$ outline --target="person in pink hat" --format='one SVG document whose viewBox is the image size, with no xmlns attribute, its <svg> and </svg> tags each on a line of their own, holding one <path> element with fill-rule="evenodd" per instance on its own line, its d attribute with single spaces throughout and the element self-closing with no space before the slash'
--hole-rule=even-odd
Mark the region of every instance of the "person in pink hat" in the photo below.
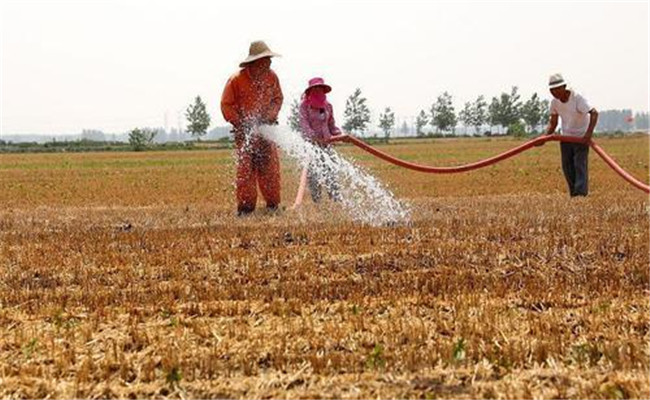
<svg viewBox="0 0 650 400">
<path fill-rule="evenodd" d="M 326 84 L 322 78 L 317 77 L 309 80 L 308 85 L 302 96 L 302 101 L 300 107 L 300 122 L 301 132 L 304 138 L 322 149 L 323 153 L 311 162 L 308 168 L 308 182 L 312 200 L 317 203 L 321 200 L 322 185 L 324 186 L 330 198 L 335 201 L 340 201 L 338 184 L 332 170 L 331 157 L 326 156 L 332 152 L 331 146 L 329 142 L 332 136 L 340 135 L 341 131 L 336 125 L 333 114 L 333 107 L 327 100 L 327 94 L 332 90 L 330 86 Z"/>
</svg>

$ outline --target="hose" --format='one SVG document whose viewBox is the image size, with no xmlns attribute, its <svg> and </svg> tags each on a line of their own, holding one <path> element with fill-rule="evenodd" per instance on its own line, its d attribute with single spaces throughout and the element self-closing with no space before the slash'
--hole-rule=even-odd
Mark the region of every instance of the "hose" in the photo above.
<svg viewBox="0 0 650 400">
<path fill-rule="evenodd" d="M 634 186 L 646 193 L 650 193 L 650 186 L 640 181 L 625 171 L 599 146 L 594 141 L 590 140 L 587 142 L 582 138 L 557 135 L 543 135 L 529 141 L 495 156 L 468 164 L 458 166 L 442 167 L 427 166 L 413 163 L 396 158 L 371 146 L 357 138 L 350 135 L 345 134 L 332 137 L 331 142 L 345 142 L 350 143 L 377 157 L 395 165 L 420 172 L 440 174 L 465 172 L 492 165 L 499 162 L 514 156 L 531 148 L 542 145 L 549 141 L 556 141 L 570 143 L 578 143 L 589 144 L 594 150 L 605 162 L 609 166 L 623 178 Z"/>
</svg>

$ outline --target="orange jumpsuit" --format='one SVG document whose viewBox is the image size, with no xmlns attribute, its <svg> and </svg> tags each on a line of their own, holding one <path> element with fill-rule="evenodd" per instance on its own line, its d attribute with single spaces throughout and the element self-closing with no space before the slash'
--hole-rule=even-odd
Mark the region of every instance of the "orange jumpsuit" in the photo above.
<svg viewBox="0 0 650 400">
<path fill-rule="evenodd" d="M 283 100 L 283 96 L 277 75 L 270 69 L 257 79 L 252 78 L 247 66 L 229 78 L 222 95 L 221 102 L 221 110 L 225 119 L 233 125 L 237 158 L 236 194 L 238 205 L 238 212 L 243 213 L 254 211 L 256 205 L 258 184 L 268 208 L 276 208 L 280 202 L 280 169 L 278 151 L 275 144 L 261 137 L 259 133 L 255 131 L 258 125 L 276 122 Z"/>
</svg>

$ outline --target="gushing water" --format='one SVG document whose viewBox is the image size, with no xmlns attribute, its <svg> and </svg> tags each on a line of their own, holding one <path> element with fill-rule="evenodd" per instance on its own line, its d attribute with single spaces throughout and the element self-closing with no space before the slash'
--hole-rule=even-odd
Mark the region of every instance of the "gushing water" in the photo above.
<svg viewBox="0 0 650 400">
<path fill-rule="evenodd" d="M 374 177 L 341 156 L 335 151 L 328 151 L 305 140 L 297 133 L 288 129 L 275 126 L 264 125 L 260 127 L 260 133 L 266 138 L 276 143 L 286 154 L 295 159 L 302 168 L 311 168 L 312 173 L 321 186 L 327 186 L 331 178 L 336 180 L 339 203 L 349 217 L 356 221 L 376 226 L 408 222 L 410 217 L 408 208 L 403 204 Z"/>
</svg>

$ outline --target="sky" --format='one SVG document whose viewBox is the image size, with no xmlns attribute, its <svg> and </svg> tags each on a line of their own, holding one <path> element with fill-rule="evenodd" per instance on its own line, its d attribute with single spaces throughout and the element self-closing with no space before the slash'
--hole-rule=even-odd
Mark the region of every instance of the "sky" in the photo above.
<svg viewBox="0 0 650 400">
<path fill-rule="evenodd" d="M 183 112 L 198 94 L 206 103 L 212 119 L 211 127 L 226 125 L 218 106 L 225 83 L 248 53 L 249 42 L 262 39 L 282 57 L 274 58 L 272 67 L 278 75 L 286 98 L 279 122 L 285 123 L 291 100 L 300 96 L 310 77 L 321 76 L 334 88 L 328 97 L 341 124 L 346 99 L 358 86 L 366 98 L 375 118 L 386 107 L 391 107 L 399 120 L 411 121 L 421 108 L 427 110 L 444 90 L 452 94 L 457 112 L 467 102 L 482 94 L 489 99 L 517 85 L 524 99 L 536 92 L 549 99 L 547 85 L 549 74 L 559 72 L 598 109 L 629 108 L 639 111 L 649 110 L 649 10 L 648 1 L 626 2 L 544 2 L 310 1 L 205 1 L 157 0 L 20 1 L 0 0 L 0 134 L 73 134 L 85 129 L 97 129 L 109 133 L 121 133 L 136 127 L 174 127 L 185 124 Z"/>
</svg>

